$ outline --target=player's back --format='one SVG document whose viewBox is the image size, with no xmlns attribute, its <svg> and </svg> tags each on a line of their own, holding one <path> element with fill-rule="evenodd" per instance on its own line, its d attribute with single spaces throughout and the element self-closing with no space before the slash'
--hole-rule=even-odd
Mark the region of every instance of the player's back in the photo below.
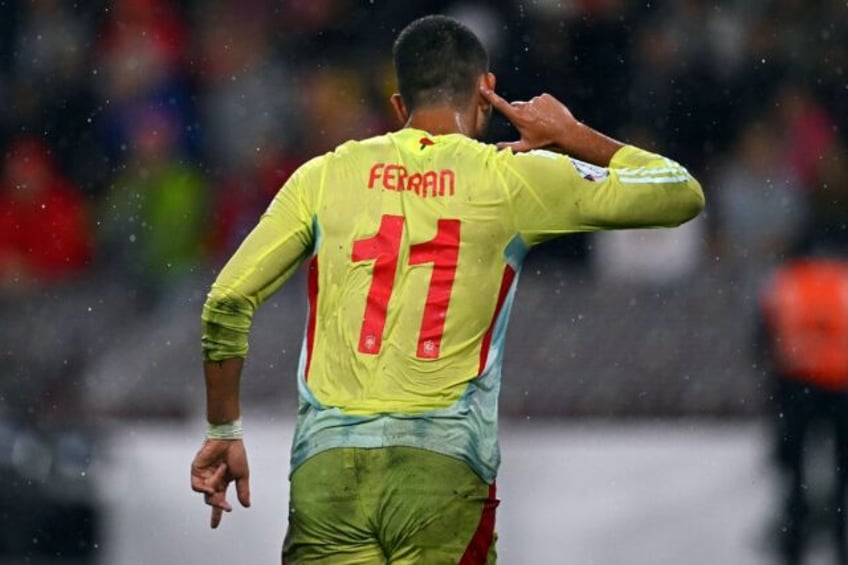
<svg viewBox="0 0 848 565">
<path fill-rule="evenodd" d="M 463 394 L 469 382 L 485 370 L 493 345 L 499 347 L 496 326 L 525 248 L 517 236 L 510 209 L 509 194 L 496 150 L 459 134 L 431 136 L 419 130 L 405 129 L 388 135 L 345 144 L 317 161 L 306 184 L 310 187 L 317 245 L 310 269 L 311 314 L 304 376 L 309 390 L 320 404 L 338 407 L 346 413 L 421 412 L 450 406 Z"/>
<path fill-rule="evenodd" d="M 434 136 L 409 128 L 382 136 L 347 144 L 300 167 L 281 189 L 259 223 L 217 277 L 204 306 L 203 349 L 208 362 L 247 356 L 247 336 L 254 310 L 284 283 L 304 258 L 308 260 L 309 317 L 298 373 L 300 412 L 292 450 L 292 469 L 320 451 L 336 447 L 372 447 L 400 445 L 427 449 L 463 459 L 487 482 L 495 477 L 499 459 L 496 432 L 498 392 L 505 330 L 520 265 L 529 246 L 569 232 L 632 227 L 675 226 L 695 216 L 705 204 L 700 186 L 682 166 L 666 158 L 628 145 L 617 151 L 606 169 L 543 151 L 512 155 L 458 134 Z"/>
</svg>

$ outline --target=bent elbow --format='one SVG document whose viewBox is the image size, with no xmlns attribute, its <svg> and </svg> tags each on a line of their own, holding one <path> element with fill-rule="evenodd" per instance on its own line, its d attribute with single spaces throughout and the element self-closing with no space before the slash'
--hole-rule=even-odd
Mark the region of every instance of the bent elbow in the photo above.
<svg viewBox="0 0 848 565">
<path fill-rule="evenodd" d="M 685 207 L 685 217 L 681 223 L 694 219 L 697 216 L 704 210 L 706 202 L 704 193 L 700 184 L 694 177 L 691 177 L 687 184 L 688 192 L 687 204 Z"/>
<path fill-rule="evenodd" d="M 248 346 L 248 336 L 255 308 L 248 299 L 227 291 L 218 287 L 213 286 L 204 305 L 201 317 L 202 327 L 201 345 L 205 361 L 215 361 L 236 357 L 244 358 L 247 354 Z"/>
<path fill-rule="evenodd" d="M 700 184 L 695 178 L 690 176 L 676 196 L 676 206 L 674 207 L 676 212 L 665 227 L 676 227 L 685 223 L 695 218 L 702 212 L 705 207 L 705 199 L 703 191 Z"/>
</svg>

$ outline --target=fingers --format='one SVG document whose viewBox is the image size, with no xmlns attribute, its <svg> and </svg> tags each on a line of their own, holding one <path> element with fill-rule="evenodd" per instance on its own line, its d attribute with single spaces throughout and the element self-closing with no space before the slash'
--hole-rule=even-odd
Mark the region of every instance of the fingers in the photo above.
<svg viewBox="0 0 848 565">
<path fill-rule="evenodd" d="M 192 490 L 204 493 L 204 502 L 212 508 L 210 522 L 211 529 L 217 528 L 221 521 L 224 512 L 232 512 L 232 507 L 226 499 L 226 493 L 229 483 L 226 463 L 220 462 L 212 472 L 209 468 L 199 468 L 195 465 L 192 466 Z"/>
<path fill-rule="evenodd" d="M 215 492 L 214 486 L 214 482 L 211 480 L 209 468 L 200 466 L 196 463 L 193 463 L 191 467 L 191 487 L 193 491 L 206 494 L 211 494 Z"/>
<path fill-rule="evenodd" d="M 216 529 L 220 523 L 223 515 L 222 509 L 218 507 L 213 507 L 211 514 L 210 526 L 212 529 Z"/>
<path fill-rule="evenodd" d="M 249 480 L 247 476 L 245 476 L 236 480 L 236 489 L 237 497 L 242 506 L 246 508 L 250 507 L 250 495 Z"/>
<path fill-rule="evenodd" d="M 227 486 L 224 490 L 218 491 L 212 494 L 206 495 L 203 497 L 206 504 L 213 507 L 217 507 L 224 511 L 228 512 L 232 512 L 232 507 L 226 499 L 226 492 Z"/>
<path fill-rule="evenodd" d="M 210 454 L 207 447 L 213 444 L 207 441 L 192 463 L 191 470 L 191 485 L 194 492 L 204 493 L 204 502 L 211 507 L 210 525 L 213 529 L 218 527 L 222 519 L 224 512 L 232 512 L 232 507 L 226 499 L 226 495 L 230 482 L 235 482 L 237 497 L 242 506 L 246 508 L 250 506 L 249 470 L 242 442 L 230 442 L 222 443 L 224 450 Z"/>
<path fill-rule="evenodd" d="M 498 149 L 512 149 L 515 153 L 528 151 L 534 148 L 523 138 L 523 126 L 526 119 L 526 112 L 528 108 L 532 107 L 532 101 L 530 104 L 520 101 L 511 103 L 507 101 L 492 90 L 486 87 L 481 85 L 480 90 L 482 96 L 488 101 L 511 122 L 517 127 L 522 134 L 522 139 L 514 142 L 501 142 L 497 143 Z"/>
<path fill-rule="evenodd" d="M 512 142 L 498 142 L 496 145 L 499 150 L 507 149 L 511 149 L 514 153 L 520 153 L 529 151 L 534 148 L 523 139 L 518 141 Z"/>
<path fill-rule="evenodd" d="M 210 495 L 206 495 L 204 498 L 206 504 L 212 507 L 211 514 L 210 525 L 213 529 L 217 528 L 221 521 L 224 512 L 232 512 L 232 506 L 226 501 L 226 485 L 223 490 Z"/>
<path fill-rule="evenodd" d="M 191 475 L 191 486 L 193 491 L 208 494 L 212 494 L 216 492 L 216 488 L 220 485 L 226 485 L 226 480 L 225 475 L 227 471 L 227 467 L 225 463 L 220 463 L 216 470 L 210 474 L 208 469 L 199 468 L 193 465 Z"/>
<path fill-rule="evenodd" d="M 195 474 L 195 470 L 193 468 L 191 479 L 191 486 L 192 490 L 199 493 L 208 494 L 214 494 L 214 488 L 208 484 L 206 479 L 199 473 Z"/>
<path fill-rule="evenodd" d="M 196 455 L 191 465 L 191 488 L 196 492 L 210 494 L 214 492 L 214 488 L 210 478 L 211 470 L 215 464 L 215 459 L 209 452 L 208 447 L 209 443 L 206 441 Z"/>
<path fill-rule="evenodd" d="M 483 97 L 492 104 L 492 106 L 504 115 L 508 120 L 515 116 L 515 108 L 508 102 L 492 90 L 485 86 L 480 86 L 480 92 Z"/>
<path fill-rule="evenodd" d="M 221 461 L 213 474 L 208 478 L 207 483 L 214 488 L 213 489 L 221 485 L 225 488 L 228 481 L 226 477 L 227 469 L 227 464 L 222 462 Z"/>
</svg>

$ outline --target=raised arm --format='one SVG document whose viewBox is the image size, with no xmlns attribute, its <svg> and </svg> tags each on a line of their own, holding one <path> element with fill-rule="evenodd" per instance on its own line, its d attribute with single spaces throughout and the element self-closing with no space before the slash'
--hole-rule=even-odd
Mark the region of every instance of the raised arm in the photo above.
<svg viewBox="0 0 848 565">
<path fill-rule="evenodd" d="M 608 166 L 614 154 L 623 147 L 621 143 L 593 129 L 578 121 L 567 107 L 551 95 L 546 93 L 536 97 L 527 102 L 508 102 L 490 89 L 482 86 L 481 94 L 502 114 L 515 126 L 521 136 L 519 141 L 497 143 L 499 149 L 509 148 L 518 153 L 538 149 L 554 150 L 568 154 L 588 163 L 604 167 Z"/>
<path fill-rule="evenodd" d="M 573 232 L 642 227 L 669 227 L 678 225 L 696 216 L 704 207 L 704 196 L 699 184 L 685 168 L 668 158 L 616 141 L 579 122 L 565 105 L 547 93 L 526 102 L 508 102 L 487 88 L 481 88 L 481 94 L 519 130 L 520 141 L 499 143 L 498 148 L 512 150 L 502 158 L 511 174 L 512 199 L 517 227 L 525 241 L 531 245 L 558 235 Z"/>
</svg>

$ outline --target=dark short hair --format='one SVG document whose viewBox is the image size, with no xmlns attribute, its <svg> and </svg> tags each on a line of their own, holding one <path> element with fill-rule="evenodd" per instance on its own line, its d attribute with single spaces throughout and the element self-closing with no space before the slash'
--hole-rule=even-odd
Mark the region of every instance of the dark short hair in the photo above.
<svg viewBox="0 0 848 565">
<path fill-rule="evenodd" d="M 431 15 L 412 21 L 398 36 L 393 47 L 394 63 L 400 95 L 410 111 L 418 107 L 442 104 L 458 106 L 467 103 L 475 89 L 478 77 L 488 71 L 488 56 L 485 48 L 479 39 L 467 26 L 452 18 L 440 15 Z"/>
</svg>

